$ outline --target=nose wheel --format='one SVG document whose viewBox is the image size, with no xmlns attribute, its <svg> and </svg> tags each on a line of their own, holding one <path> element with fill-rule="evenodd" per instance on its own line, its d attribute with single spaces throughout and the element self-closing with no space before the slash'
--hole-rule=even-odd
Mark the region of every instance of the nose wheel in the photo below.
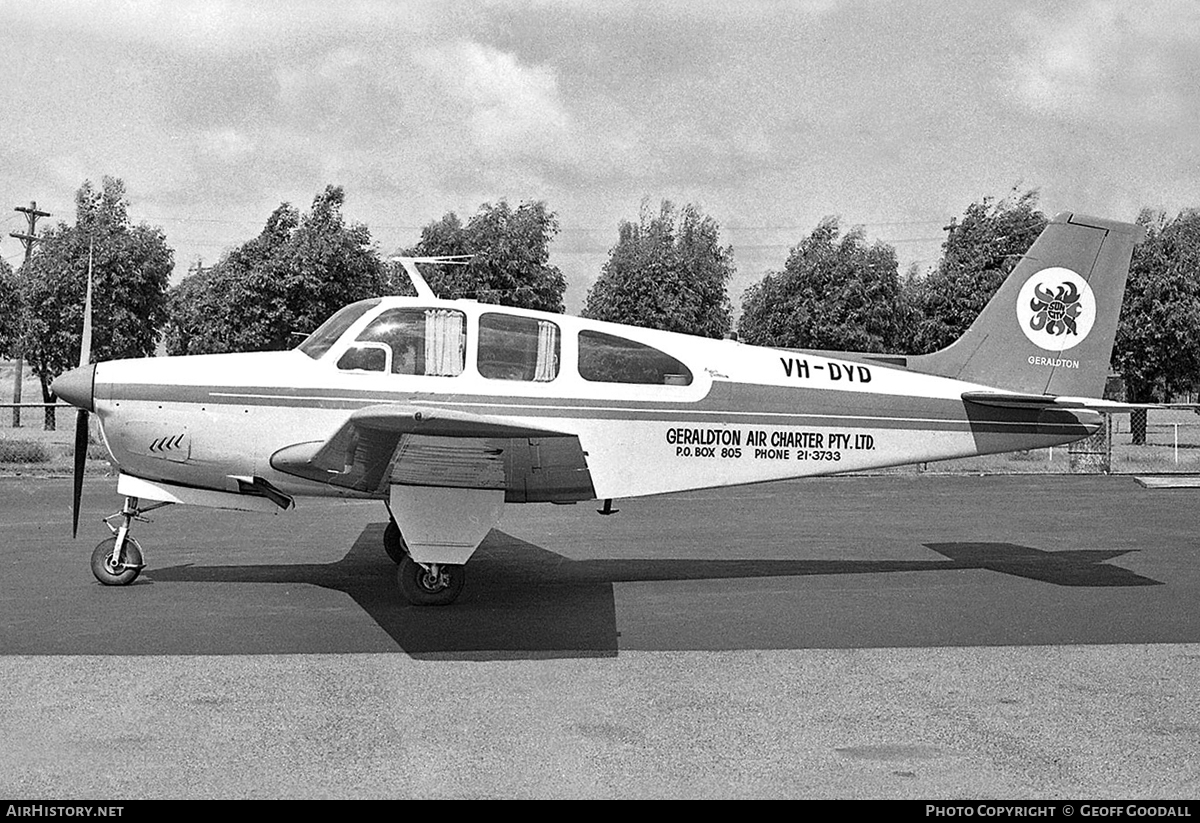
<svg viewBox="0 0 1200 823">
<path fill-rule="evenodd" d="M 122 510 L 103 519 L 113 535 L 97 545 L 91 556 L 91 569 L 94 576 L 101 584 L 109 586 L 127 586 L 136 579 L 145 565 L 140 545 L 129 533 L 133 521 L 151 522 L 141 514 L 171 504 L 167 502 L 159 502 L 141 508 L 137 497 L 126 497 Z M 114 527 L 110 521 L 121 517 L 121 525 Z"/>
<path fill-rule="evenodd" d="M 108 538 L 97 545 L 91 556 L 91 569 L 94 576 L 100 583 L 110 586 L 121 586 L 130 584 L 137 578 L 144 565 L 140 546 L 132 536 L 126 535 L 121 551 L 116 551 L 117 536 Z"/>
</svg>

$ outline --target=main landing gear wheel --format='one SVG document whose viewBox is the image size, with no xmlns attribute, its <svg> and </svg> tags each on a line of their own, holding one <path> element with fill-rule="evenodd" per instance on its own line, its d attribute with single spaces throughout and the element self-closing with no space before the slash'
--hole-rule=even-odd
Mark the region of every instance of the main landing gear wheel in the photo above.
<svg viewBox="0 0 1200 823">
<path fill-rule="evenodd" d="M 383 546 L 390 559 L 397 564 L 401 563 L 408 554 L 408 548 L 398 527 L 394 520 L 389 520 L 383 536 Z"/>
<path fill-rule="evenodd" d="M 462 590 L 465 580 L 465 566 L 449 564 L 431 564 L 423 565 L 416 562 L 406 554 L 398 568 L 398 581 L 403 595 L 410 604 L 422 606 L 439 606 L 453 603 Z"/>
<path fill-rule="evenodd" d="M 108 538 L 96 546 L 91 558 L 91 570 L 100 583 L 110 586 L 123 586 L 132 583 L 138 576 L 144 564 L 140 546 L 132 536 L 126 535 L 121 558 L 113 559 L 113 551 L 117 540 L 116 536 Z"/>
</svg>

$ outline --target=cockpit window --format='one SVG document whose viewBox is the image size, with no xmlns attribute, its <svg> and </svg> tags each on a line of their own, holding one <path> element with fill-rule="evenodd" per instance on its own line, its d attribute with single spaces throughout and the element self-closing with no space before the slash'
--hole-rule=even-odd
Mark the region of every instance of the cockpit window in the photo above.
<svg viewBox="0 0 1200 823">
<path fill-rule="evenodd" d="M 397 374 L 440 376 L 454 376 L 463 372 L 466 342 L 465 314 L 454 310 L 404 308 L 385 311 L 372 321 L 356 340 L 356 345 L 347 350 L 339 362 L 339 368 L 357 370 L 384 371 Z"/>
<path fill-rule="evenodd" d="M 391 351 L 389 347 L 378 343 L 368 343 L 350 347 L 342 354 L 337 363 L 337 368 L 341 370 L 387 372 L 391 356 Z"/>
<path fill-rule="evenodd" d="M 344 307 L 333 315 L 297 347 L 312 359 L 318 359 L 325 354 L 334 343 L 366 312 L 379 304 L 381 300 L 377 298 L 357 302 Z"/>
<path fill-rule="evenodd" d="M 692 383 L 692 374 L 686 365 L 670 355 L 647 345 L 612 335 L 591 331 L 581 331 L 579 335 L 579 373 L 582 378 L 589 381 L 601 382 L 687 386 Z"/>
<path fill-rule="evenodd" d="M 480 317 L 478 367 L 481 376 L 492 379 L 549 382 L 557 377 L 559 369 L 560 340 L 559 328 L 554 322 L 497 313 L 485 313 Z"/>
</svg>

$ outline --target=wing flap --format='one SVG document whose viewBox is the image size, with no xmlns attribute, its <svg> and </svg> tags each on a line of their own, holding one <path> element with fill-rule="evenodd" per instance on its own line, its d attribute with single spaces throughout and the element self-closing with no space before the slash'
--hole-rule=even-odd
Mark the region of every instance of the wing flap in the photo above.
<svg viewBox="0 0 1200 823">
<path fill-rule="evenodd" d="M 576 434 L 516 423 L 506 418 L 442 409 L 395 404 L 371 406 L 356 411 L 326 440 L 294 444 L 274 452 L 269 463 L 279 471 L 323 483 L 372 494 L 386 494 L 389 484 L 480 489 L 503 489 L 511 502 L 587 500 L 595 496 L 585 457 Z"/>
<path fill-rule="evenodd" d="M 395 452 L 390 477 L 391 482 L 409 485 L 483 489 L 507 489 L 504 453 L 506 449 L 494 440 L 486 438 L 415 435 L 403 435 Z"/>
</svg>

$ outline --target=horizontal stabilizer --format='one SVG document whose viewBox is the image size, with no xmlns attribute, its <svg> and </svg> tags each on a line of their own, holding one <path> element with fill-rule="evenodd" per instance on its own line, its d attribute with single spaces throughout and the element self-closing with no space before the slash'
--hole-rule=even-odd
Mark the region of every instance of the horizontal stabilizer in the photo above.
<svg viewBox="0 0 1200 823">
<path fill-rule="evenodd" d="M 999 392 L 969 391 L 962 394 L 963 401 L 982 405 L 1003 408 L 1040 408 L 1083 409 L 1107 413 L 1126 413 L 1138 410 L 1186 408 L 1198 408 L 1193 404 L 1173 404 L 1129 403 L 1092 398 Z"/>
</svg>

